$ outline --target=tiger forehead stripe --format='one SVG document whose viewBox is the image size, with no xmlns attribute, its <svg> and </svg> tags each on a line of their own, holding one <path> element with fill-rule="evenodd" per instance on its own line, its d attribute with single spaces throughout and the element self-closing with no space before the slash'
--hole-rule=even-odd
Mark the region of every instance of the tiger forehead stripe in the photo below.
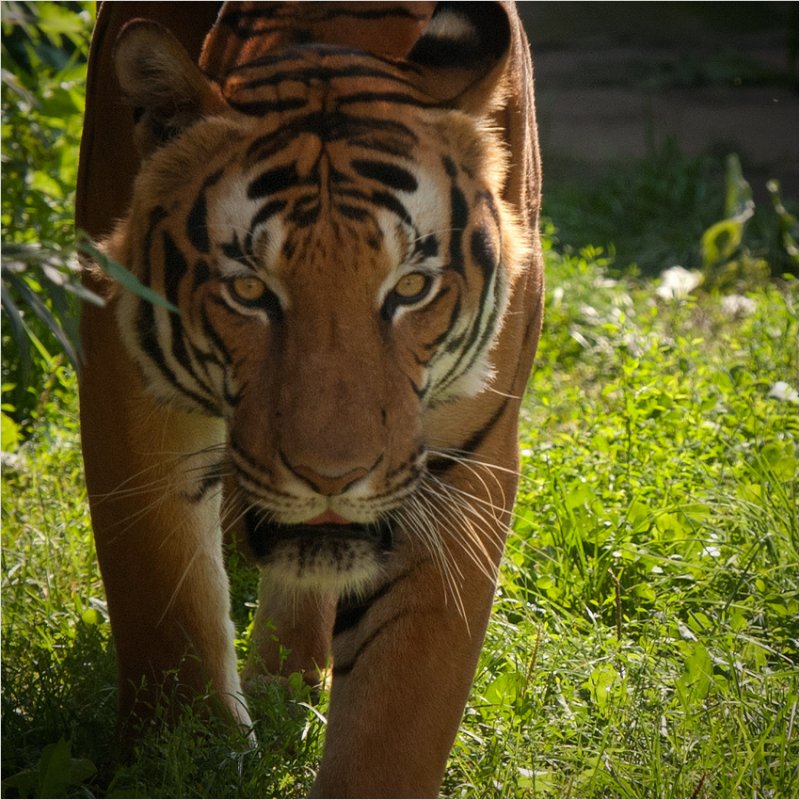
<svg viewBox="0 0 800 800">
<path fill-rule="evenodd" d="M 348 105 L 381 102 L 420 107 L 426 107 L 432 104 L 421 99 L 417 93 L 410 90 L 411 85 L 403 78 L 386 71 L 361 65 L 336 68 L 305 64 L 295 68 L 289 68 L 263 75 L 261 70 L 248 68 L 253 77 L 243 76 L 229 77 L 224 91 L 230 105 L 242 113 L 252 116 L 264 116 L 271 113 L 288 112 L 303 109 L 308 103 L 308 98 L 300 87 L 307 89 L 314 85 L 330 83 L 334 85 L 337 79 L 367 79 L 379 88 L 341 93 L 337 98 L 338 108 Z M 293 85 L 298 94 L 286 96 L 287 87 Z M 280 87 L 281 97 L 275 97 L 276 87 Z M 267 97 L 262 96 L 265 89 L 269 92 Z M 387 86 L 381 87 L 380 82 Z"/>
<path fill-rule="evenodd" d="M 248 160 L 263 160 L 280 151 L 290 142 L 305 134 L 316 135 L 322 142 L 330 142 L 348 139 L 352 140 L 359 139 L 362 146 L 369 148 L 374 136 L 378 144 L 387 136 L 396 148 L 402 141 L 407 155 L 411 156 L 413 149 L 419 142 L 418 136 L 410 127 L 399 121 L 359 116 L 338 111 L 330 112 L 315 111 L 286 121 L 278 130 L 256 138 L 247 149 L 246 156 Z"/>
<path fill-rule="evenodd" d="M 302 182 L 296 171 L 296 167 L 294 163 L 267 170 L 249 184 L 247 191 L 248 199 L 259 199 L 279 192 L 297 185 Z"/>
<path fill-rule="evenodd" d="M 413 174 L 400 166 L 388 162 L 364 159 L 353 159 L 350 164 L 356 172 L 363 177 L 380 182 L 393 189 L 406 192 L 414 192 L 418 187 L 418 182 Z"/>
<path fill-rule="evenodd" d="M 413 86 L 408 80 L 387 70 L 361 64 L 351 65 L 344 67 L 332 67 L 300 62 L 300 66 L 287 68 L 277 71 L 243 80 L 235 85 L 237 90 L 242 89 L 254 89 L 262 87 L 280 85 L 289 82 L 298 82 L 308 85 L 314 82 L 327 82 L 340 78 L 380 78 L 393 83 L 398 83 L 408 87 Z M 265 70 L 254 70 L 252 62 L 244 67 L 251 71 L 256 72 Z"/>
</svg>

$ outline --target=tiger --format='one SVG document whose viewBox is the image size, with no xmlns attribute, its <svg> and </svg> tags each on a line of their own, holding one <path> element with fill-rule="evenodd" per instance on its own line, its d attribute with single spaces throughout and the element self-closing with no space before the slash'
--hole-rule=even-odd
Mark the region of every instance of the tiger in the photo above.
<svg viewBox="0 0 800 800">
<path fill-rule="evenodd" d="M 168 705 L 176 712 L 201 698 L 250 736 L 253 725 L 245 694 L 254 681 L 297 673 L 312 687 L 330 673 L 330 701 L 324 748 L 310 795 L 342 797 L 436 796 L 463 713 L 487 626 L 517 487 L 519 413 L 542 327 L 543 259 L 538 227 L 541 181 L 529 44 L 512 2 L 392 2 L 101 3 L 90 52 L 75 224 L 97 242 L 100 256 L 86 266 L 84 281 L 105 303 L 84 305 L 80 318 L 83 359 L 79 380 L 82 446 L 92 523 L 118 665 L 119 716 L 127 732 Z M 224 549 L 233 537 L 259 568 L 258 602 L 249 651 L 240 674 Z M 133 282 L 101 268 L 103 260 L 123 266 Z"/>
</svg>

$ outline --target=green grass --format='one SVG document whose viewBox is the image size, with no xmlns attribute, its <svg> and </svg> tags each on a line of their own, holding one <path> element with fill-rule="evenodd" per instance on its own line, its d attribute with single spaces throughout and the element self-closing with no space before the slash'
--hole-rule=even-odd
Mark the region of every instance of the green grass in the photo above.
<svg viewBox="0 0 800 800">
<path fill-rule="evenodd" d="M 550 254 L 551 289 L 546 327 L 523 427 L 523 483 L 496 610 L 464 731 L 459 738 L 446 784 L 449 793 L 473 796 L 794 797 L 797 791 L 797 575 L 796 405 L 768 397 L 777 380 L 796 381 L 796 311 L 793 286 L 785 294 L 769 284 L 750 293 L 752 314 L 729 317 L 719 295 L 666 303 L 655 298 L 652 283 L 611 282 L 589 252 L 572 259 Z"/>
<path fill-rule="evenodd" d="M 769 396 L 779 380 L 796 386 L 797 282 L 751 286 L 745 311 L 727 313 L 725 298 L 714 291 L 666 301 L 656 294 L 657 281 L 609 280 L 606 261 L 596 249 L 568 256 L 550 249 L 547 321 L 522 425 L 523 475 L 514 532 L 509 540 L 496 607 L 465 718 L 450 760 L 443 791 L 450 796 L 793 797 L 797 792 L 797 404 Z M 81 474 L 73 377 L 61 367 L 58 381 L 41 398 L 31 438 L 14 453 L 3 472 L 3 772 L 5 796 L 214 796 L 299 795 L 307 792 L 322 745 L 325 705 L 271 685 L 254 701 L 261 747 L 252 753 L 220 726 L 189 716 L 175 732 L 157 731 L 142 744 L 135 760 L 121 761 L 113 749 L 114 667 L 101 583 L 95 563 Z M 243 630 L 252 614 L 254 575 L 233 557 L 235 617 Z"/>
</svg>

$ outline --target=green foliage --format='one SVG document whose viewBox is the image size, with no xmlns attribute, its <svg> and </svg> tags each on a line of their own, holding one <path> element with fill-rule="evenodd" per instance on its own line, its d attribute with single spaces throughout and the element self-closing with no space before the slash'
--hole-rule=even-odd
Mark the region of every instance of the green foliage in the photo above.
<svg viewBox="0 0 800 800">
<path fill-rule="evenodd" d="M 600 246 L 614 256 L 614 271 L 633 271 L 652 276 L 676 264 L 691 267 L 720 266 L 726 252 L 748 251 L 751 264 L 774 275 L 797 274 L 797 217 L 784 206 L 777 181 L 768 182 L 769 204 L 754 204 L 751 188 L 743 178 L 738 157 L 730 154 L 724 161 L 709 154 L 686 158 L 672 139 L 643 159 L 616 165 L 602 178 L 577 182 L 548 183 L 544 198 L 544 212 L 558 223 L 559 242 L 575 251 L 589 245 Z"/>
<path fill-rule="evenodd" d="M 56 743 L 46 746 L 36 767 L 25 770 L 3 781 L 4 788 L 15 790 L 19 797 L 36 797 L 53 798 L 66 796 L 68 789 L 80 785 L 94 774 L 96 770 L 93 764 L 86 759 L 75 759 L 71 757 L 71 749 L 69 743 L 62 738 Z"/>
<path fill-rule="evenodd" d="M 77 297 L 88 297 L 79 282 L 72 219 L 84 101 L 86 63 L 93 10 L 92 3 L 3 3 L 2 149 L 3 169 L 2 215 L 2 321 L 4 397 L 8 412 L 18 424 L 28 421 L 53 358 L 63 352 L 75 364 L 77 360 Z"/>
<path fill-rule="evenodd" d="M 508 545 L 497 606 L 465 725 L 452 758 L 446 792 L 455 796 L 558 797 L 795 796 L 797 789 L 797 393 L 775 390 L 780 381 L 797 387 L 797 285 L 755 285 L 743 305 L 717 293 L 661 298 L 652 283 L 610 279 L 601 253 L 589 247 L 579 255 L 547 254 L 551 281 L 545 326 L 522 427 L 523 465 L 516 520 Z"/>
</svg>

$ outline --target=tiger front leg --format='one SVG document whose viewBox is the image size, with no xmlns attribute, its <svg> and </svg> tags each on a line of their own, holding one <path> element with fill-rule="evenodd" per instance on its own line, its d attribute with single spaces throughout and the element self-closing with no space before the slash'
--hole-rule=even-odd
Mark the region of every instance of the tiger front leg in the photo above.
<svg viewBox="0 0 800 800">
<path fill-rule="evenodd" d="M 465 706 L 492 603 L 495 583 L 469 563 L 457 565 L 465 574 L 457 598 L 444 586 L 439 568 L 429 560 L 406 567 L 359 604 L 340 606 L 335 629 L 333 681 L 325 751 L 311 795 L 317 797 L 437 797 L 447 759 Z"/>
<path fill-rule="evenodd" d="M 318 689 L 330 657 L 331 645 L 331 633 L 336 605 L 335 595 L 321 591 L 293 591 L 277 584 L 265 569 L 259 583 L 259 602 L 254 621 L 250 655 L 241 677 L 246 688 L 260 680 L 280 679 L 299 673 L 312 689 Z"/>
<path fill-rule="evenodd" d="M 242 699 L 234 649 L 227 576 L 224 568 L 219 519 L 221 489 L 219 483 L 220 427 L 216 420 L 157 404 L 144 392 L 137 372 L 113 334 L 111 313 L 106 310 L 86 310 L 82 321 L 86 360 L 80 377 L 83 451 L 96 545 L 106 592 L 119 670 L 119 717 L 124 726 L 158 716 L 166 709 L 171 716 L 183 703 L 212 694 L 248 730 L 251 723 Z"/>
</svg>

